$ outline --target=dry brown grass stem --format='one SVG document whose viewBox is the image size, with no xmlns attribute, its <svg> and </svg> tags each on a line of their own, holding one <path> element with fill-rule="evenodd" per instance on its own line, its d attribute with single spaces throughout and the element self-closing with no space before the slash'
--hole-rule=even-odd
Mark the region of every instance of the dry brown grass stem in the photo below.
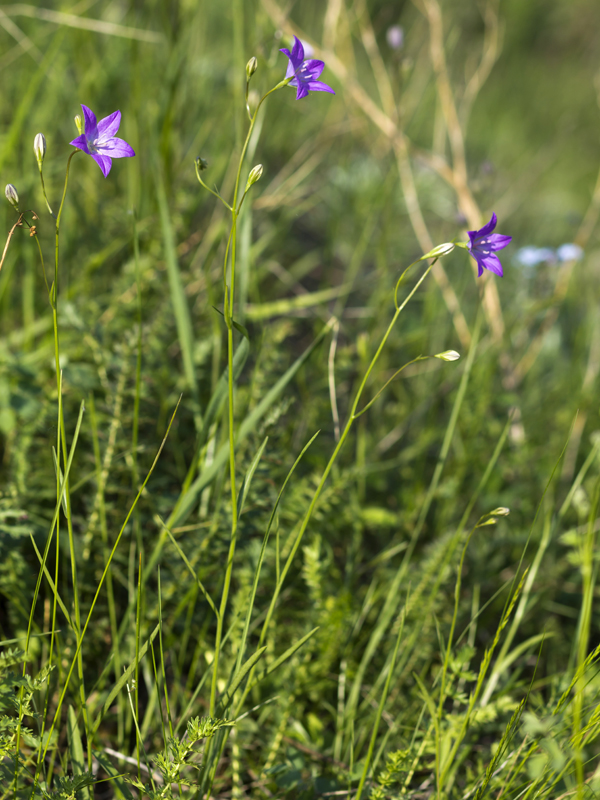
<svg viewBox="0 0 600 800">
<path fill-rule="evenodd" d="M 306 35 L 288 21 L 286 13 L 280 8 L 275 0 L 262 0 L 262 5 L 276 26 L 289 34 L 295 34 L 315 47 L 317 54 L 323 57 L 331 70 L 344 85 L 346 92 L 351 99 L 371 121 L 389 140 L 394 150 L 407 209 L 412 226 L 420 247 L 425 251 L 430 250 L 433 244 L 421 211 L 409 157 L 406 137 L 398 122 L 378 106 L 359 82 L 354 71 L 350 70 L 332 50 L 317 47 Z M 468 347 L 470 334 L 456 294 L 441 263 L 437 261 L 432 272 L 452 317 L 455 329 L 463 347 Z M 328 41 L 337 41 L 330 27 L 335 19 L 341 20 L 345 8 L 335 0 L 331 0 L 328 9 Z M 363 37 L 363 45 L 366 49 L 365 41 L 372 47 L 373 36 L 369 33 L 370 22 L 366 18 L 364 5 L 360 18 L 361 30 L 366 31 Z M 380 94 L 389 102 L 389 95 L 384 81 L 379 87 Z M 373 72 L 377 79 L 378 68 L 372 64 Z M 396 105 L 394 101 L 394 116 L 396 116 Z"/>
<path fill-rule="evenodd" d="M 436 87 L 442 112 L 446 125 L 452 158 L 452 165 L 450 170 L 437 171 L 452 187 L 455 191 L 459 208 L 472 229 L 479 228 L 482 222 L 482 213 L 469 188 L 463 129 L 459 117 L 449 76 L 445 53 L 442 13 L 438 0 L 422 0 L 416 4 L 420 11 L 426 15 L 430 33 L 430 56 L 436 78 Z M 484 312 L 494 340 L 498 342 L 502 340 L 505 329 L 499 295 L 495 281 L 487 276 L 485 287 L 482 297 Z M 470 81 L 470 103 L 472 104 L 491 68 L 486 66 L 496 60 L 499 37 L 488 34 L 488 45 L 484 42 L 483 54 L 480 65 L 476 73 L 478 79 Z M 492 14 L 487 17 L 488 26 L 498 27 L 497 15 Z M 444 161 L 443 156 L 437 156 L 438 161 Z M 478 268 L 473 263 L 474 275 Z"/>
</svg>

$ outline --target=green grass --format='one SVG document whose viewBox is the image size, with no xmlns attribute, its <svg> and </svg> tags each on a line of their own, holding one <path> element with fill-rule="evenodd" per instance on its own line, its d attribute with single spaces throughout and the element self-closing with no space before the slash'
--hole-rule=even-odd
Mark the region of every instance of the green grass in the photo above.
<svg viewBox="0 0 600 800">
<path fill-rule="evenodd" d="M 74 156 L 60 225 L 56 316 L 28 227 L 15 228 L 0 275 L 0 707 L 0 797 L 147 797 L 318 798 L 588 798 L 600 791 L 596 528 L 600 490 L 598 419 L 598 163 L 597 49 L 598 9 L 590 0 L 495 5 L 442 3 L 442 39 L 436 39 L 436 3 L 306 2 L 285 8 L 272 0 L 71 4 L 53 8 L 36 3 L 0 8 L 0 165 L 4 182 L 16 184 L 22 209 L 32 209 L 49 286 L 55 278 L 55 222 L 46 209 L 31 145 L 40 130 L 49 143 L 43 173 L 50 206 L 58 212 L 80 102 L 102 117 L 121 108 L 121 135 L 134 146 L 136 158 L 116 160 L 107 180 L 89 157 Z M 249 100 L 252 113 L 260 97 L 283 79 L 287 60 L 279 51 L 294 31 L 318 47 L 336 96 L 315 93 L 298 103 L 289 86 L 271 94 L 261 106 L 238 174 L 249 121 L 244 104 L 245 64 L 257 56 Z M 397 287 L 403 271 L 435 245 L 464 237 L 494 211 L 513 244 L 501 254 L 506 277 L 475 280 L 469 255 L 457 248 L 434 264 L 419 261 Z M 586 249 L 582 262 L 525 268 L 514 257 L 521 245 L 556 246 L 574 240 Z M 251 166 L 265 167 L 237 214 L 200 186 L 193 166 L 199 155 L 209 163 L 199 177 L 236 209 Z M 235 246 L 235 290 L 224 300 L 223 266 Z M 385 30 L 394 23 L 404 26 L 405 47 L 390 51 Z M 7 202 L 0 214 L 6 235 L 18 218 Z M 462 354 L 459 361 L 419 360 L 451 349 Z M 472 81 L 483 51 L 480 88 Z"/>
</svg>

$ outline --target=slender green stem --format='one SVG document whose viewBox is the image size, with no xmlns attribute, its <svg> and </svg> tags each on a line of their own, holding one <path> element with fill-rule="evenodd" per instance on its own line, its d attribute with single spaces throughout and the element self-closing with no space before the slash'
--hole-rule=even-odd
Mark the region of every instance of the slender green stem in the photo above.
<svg viewBox="0 0 600 800">
<path fill-rule="evenodd" d="M 42 758 L 44 759 L 52 740 L 52 734 L 60 716 L 62 707 L 68 688 L 72 674 L 80 652 L 82 643 L 86 633 L 103 585 L 122 536 L 130 521 L 139 500 L 142 495 L 159 459 L 175 418 L 181 400 L 180 398 L 170 420 L 167 430 L 156 455 L 143 483 L 140 487 L 132 504 L 118 533 L 103 571 L 79 638 L 77 644 L 77 650 L 73 658 L 57 703 L 54 718 L 46 742 Z"/>
<path fill-rule="evenodd" d="M 47 196 L 43 175 L 43 171 L 41 165 L 39 170 L 42 189 L 44 198 L 49 212 L 53 217 L 55 216 L 49 203 Z"/>
<path fill-rule="evenodd" d="M 232 517 L 230 543 L 225 576 L 217 624 L 210 696 L 210 716 L 215 714 L 220 653 L 223 633 L 223 625 L 230 587 L 236 544 L 238 519 L 235 465 L 234 396 L 233 354 L 233 321 L 235 294 L 235 279 L 237 222 L 241 207 L 237 202 L 239 192 L 241 173 L 245 157 L 256 122 L 259 109 L 266 98 L 289 81 L 285 80 L 266 93 L 260 101 L 251 119 L 239 159 L 232 202 L 230 206 L 224 202 L 231 212 L 231 228 L 226 247 L 223 266 L 224 296 L 224 315 L 227 328 L 228 395 L 229 449 L 229 465 L 231 496 L 231 511 Z M 199 182 L 207 188 L 200 176 L 197 164 L 196 171 Z M 226 275 L 231 251 L 229 282 Z M 217 193 L 209 190 L 221 199 Z"/>
<path fill-rule="evenodd" d="M 356 419 L 360 417 L 362 412 L 356 412 L 368 380 L 379 359 L 382 351 L 401 313 L 426 278 L 437 259 L 434 258 L 400 306 L 398 306 L 362 379 L 354 398 L 346 425 L 316 488 L 293 545 L 283 568 L 280 573 L 259 638 L 258 647 L 263 644 L 284 582 L 319 499 L 321 492 Z M 246 697 L 255 673 L 255 668 L 253 668 L 247 681 L 246 688 L 238 706 L 238 713 Z M 412 263 L 416 264 L 425 257 Z"/>
<path fill-rule="evenodd" d="M 355 796 L 355 800 L 360 800 L 371 763 L 378 731 L 386 700 L 388 695 L 395 666 L 400 643 L 403 631 L 404 619 L 403 617 L 399 628 L 394 649 L 385 684 L 377 711 L 375 723 L 373 727 L 368 750 L 358 788 Z"/>
<path fill-rule="evenodd" d="M 600 480 L 595 487 L 592 504 L 589 512 L 587 529 L 584 540 L 580 547 L 582 582 L 582 605 L 578 629 L 577 658 L 577 680 L 573 704 L 573 740 L 575 744 L 575 767 L 577 783 L 577 798 L 583 798 L 585 790 L 584 762 L 582 728 L 584 695 L 587 681 L 585 675 L 587 663 L 589 641 L 591 624 L 595 577 L 594 562 L 595 540 L 595 522 L 600 501 Z"/>
<path fill-rule="evenodd" d="M 63 192 L 59 209 L 56 219 L 54 281 L 49 293 L 49 298 L 52 309 L 53 317 L 56 380 L 57 384 L 59 417 L 58 424 L 56 462 L 57 482 L 57 495 L 65 498 L 66 503 L 74 592 L 75 614 L 75 635 L 79 644 L 80 625 L 73 536 L 69 496 L 68 475 L 66 471 L 63 482 L 61 479 L 60 460 L 61 442 L 65 466 L 67 462 L 66 438 L 61 398 L 62 388 L 62 377 L 60 368 L 58 319 L 57 314 L 59 241 L 60 220 L 66 196 L 71 160 L 78 150 L 74 150 L 70 155 L 67 162 Z M 87 706 L 85 700 L 82 660 L 80 656 L 78 663 L 78 671 L 80 679 L 80 688 L 82 700 L 82 710 L 87 734 L 88 728 Z M 56 527 L 57 531 L 57 550 L 59 547 L 59 528 L 60 502 L 57 501 Z M 32 616 L 30 616 L 23 669 L 24 671 L 29 644 Z M 88 736 L 88 764 L 91 770 L 91 743 Z M 41 248 L 36 235 L 44 272 L 44 278 L 46 279 Z M 15 792 L 17 788 L 18 768 L 15 768 Z M 40 767 L 39 759 L 36 771 L 36 780 Z M 43 179 L 41 172 L 43 190 L 46 197 Z M 17 749 L 19 746 L 19 735 L 17 735 Z"/>
<path fill-rule="evenodd" d="M 57 378 L 57 390 L 61 391 L 60 367 L 59 329 L 58 324 L 58 279 L 60 222 L 67 192 L 71 160 L 79 150 L 74 150 L 70 155 L 67 162 L 64 187 L 60 205 L 56 218 L 55 245 L 55 268 L 52 303 L 55 353 L 55 366 Z M 65 495 L 67 526 L 68 533 L 73 591 L 75 626 L 75 632 L 77 639 L 81 634 L 81 624 L 76 559 L 72 521 L 69 483 L 66 477 Z M 78 670 L 80 697 L 82 712 L 86 733 L 88 768 L 92 768 L 92 743 L 89 734 L 89 719 L 85 691 L 82 654 L 79 647 Z M 61 413 L 59 423 L 59 440 L 62 445 L 63 457 L 66 463 L 67 454 L 66 435 L 64 419 L 65 414 Z M 57 462 L 59 465 L 59 455 L 57 451 Z M 57 466 L 57 470 L 60 475 L 60 470 Z"/>
<path fill-rule="evenodd" d="M 436 744 L 435 766 L 438 798 L 440 798 L 442 789 L 441 772 L 441 753 L 442 737 L 440 733 L 442 722 L 443 709 L 445 697 L 447 673 L 449 668 L 450 658 L 458 614 L 462 576 L 462 572 L 467 549 L 473 534 L 478 526 L 474 526 L 469 533 L 462 552 L 458 568 L 457 577 L 455 585 L 455 600 L 452 620 L 441 675 L 440 695 L 438 706 L 436 731 L 437 729 Z"/>
</svg>

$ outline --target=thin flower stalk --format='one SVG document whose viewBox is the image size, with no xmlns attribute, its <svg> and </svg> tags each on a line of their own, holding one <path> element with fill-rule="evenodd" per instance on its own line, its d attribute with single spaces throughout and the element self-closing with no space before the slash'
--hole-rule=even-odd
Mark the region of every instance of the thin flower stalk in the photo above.
<svg viewBox="0 0 600 800">
<path fill-rule="evenodd" d="M 232 202 L 230 206 L 218 195 L 231 213 L 231 227 L 226 248 L 223 267 L 224 299 L 224 316 L 227 328 L 228 399 L 229 445 L 229 463 L 232 519 L 230 541 L 223 589 L 217 622 L 210 700 L 210 717 L 215 715 L 219 660 L 223 631 L 223 621 L 228 600 L 236 543 L 238 519 L 236 477 L 235 470 L 234 396 L 233 360 L 234 350 L 233 345 L 235 284 L 237 223 L 246 191 L 238 204 L 242 168 L 251 137 L 254 130 L 259 110 L 266 98 L 277 90 L 288 84 L 291 80 L 286 78 L 266 93 L 259 102 L 252 116 L 239 159 Z M 197 175 L 201 184 L 205 186 L 199 175 L 200 169 L 197 162 Z M 228 283 L 228 264 L 230 268 Z"/>
<path fill-rule="evenodd" d="M 261 632 L 257 647 L 263 644 L 285 579 L 310 521 L 328 477 L 342 449 L 355 422 L 363 414 L 358 409 L 366 385 L 397 322 L 400 315 L 426 278 L 437 260 L 437 255 L 432 260 L 407 296 L 401 304 L 396 306 L 395 312 L 367 368 L 354 397 L 346 424 L 316 488 L 286 562 L 281 572 L 271 600 Z M 238 714 L 244 703 L 253 681 L 256 666 L 251 671 L 244 691 L 234 713 L 234 718 Z M 412 266 L 428 258 L 431 254 L 426 254 L 411 264 L 402 274 L 399 283 Z"/>
</svg>

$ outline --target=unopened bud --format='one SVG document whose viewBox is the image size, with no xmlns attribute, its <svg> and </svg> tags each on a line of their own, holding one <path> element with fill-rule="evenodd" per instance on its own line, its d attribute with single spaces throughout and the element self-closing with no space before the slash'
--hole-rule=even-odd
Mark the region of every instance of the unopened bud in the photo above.
<svg viewBox="0 0 600 800">
<path fill-rule="evenodd" d="M 8 183 L 5 188 L 5 195 L 7 199 L 16 210 L 19 211 L 19 199 L 17 191 L 14 185 Z"/>
<path fill-rule="evenodd" d="M 435 247 L 429 252 L 421 257 L 421 261 L 430 258 L 439 258 L 448 254 L 452 252 L 455 247 L 455 243 L 445 243 Z"/>
<path fill-rule="evenodd" d="M 79 114 L 74 117 L 75 124 L 77 128 L 79 134 L 82 135 L 84 132 L 83 122 L 81 117 Z"/>
<path fill-rule="evenodd" d="M 259 164 L 252 168 L 249 174 L 246 187 L 246 191 L 255 183 L 261 178 L 263 171 L 263 164 Z"/>
<path fill-rule="evenodd" d="M 445 361 L 455 361 L 460 358 L 460 354 L 456 351 L 452 350 L 448 350 L 438 354 L 434 355 L 434 357 Z"/>
<path fill-rule="evenodd" d="M 202 171 L 208 168 L 208 162 L 204 159 L 200 157 L 196 157 L 196 167 L 198 172 Z"/>
<path fill-rule="evenodd" d="M 41 133 L 39 133 L 35 136 L 33 149 L 37 160 L 38 166 L 41 171 L 42 165 L 46 152 L 46 143 L 45 136 Z"/>
<path fill-rule="evenodd" d="M 258 65 L 256 57 L 251 57 L 246 66 L 246 71 L 247 81 L 249 81 L 254 73 L 256 72 Z"/>
<path fill-rule="evenodd" d="M 490 516 L 508 516 L 510 513 L 510 509 L 507 507 L 499 507 L 490 512 L 489 513 Z"/>
</svg>

